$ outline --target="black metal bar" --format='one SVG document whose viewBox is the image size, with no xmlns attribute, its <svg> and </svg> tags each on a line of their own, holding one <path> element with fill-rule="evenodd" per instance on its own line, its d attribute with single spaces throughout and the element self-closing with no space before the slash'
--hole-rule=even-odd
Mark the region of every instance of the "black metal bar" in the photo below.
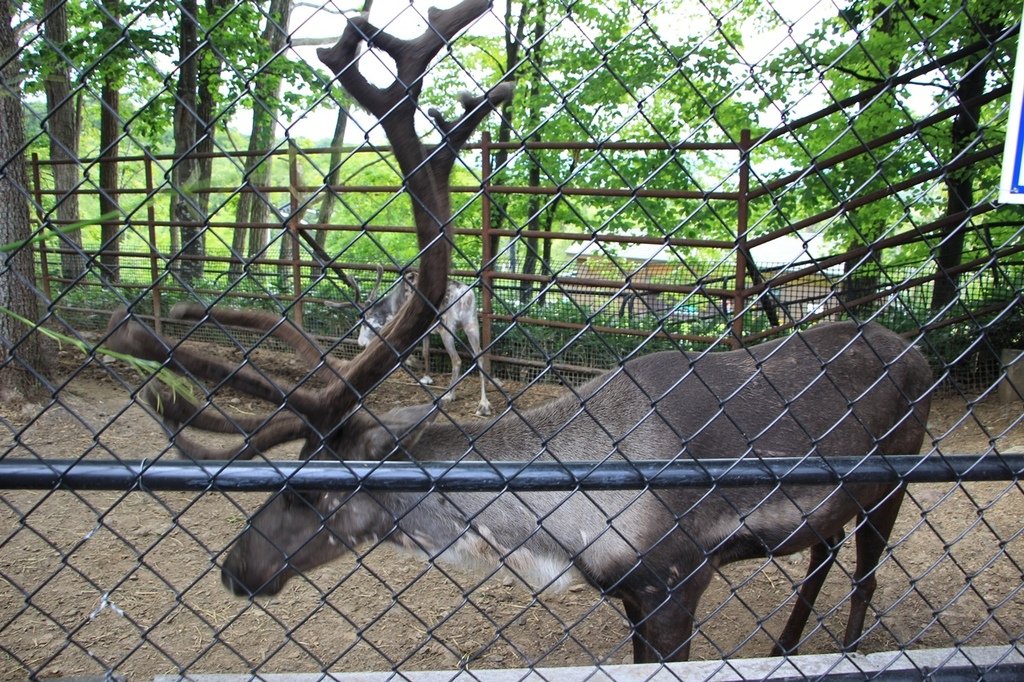
<svg viewBox="0 0 1024 682">
<path fill-rule="evenodd" d="M 790 457 L 624 462 L 602 463 L 440 462 L 268 462 L 213 463 L 126 461 L 36 461 L 8 458 L 0 462 L 0 488 L 102 490 L 273 491 L 287 486 L 297 490 L 341 490 L 358 488 L 395 491 L 484 491 L 595 490 L 724 486 L 737 487 L 773 485 L 780 482 L 799 485 L 903 481 L 907 483 L 1018 480 L 1024 472 L 1024 455 L 989 455 L 829 457 Z"/>
</svg>

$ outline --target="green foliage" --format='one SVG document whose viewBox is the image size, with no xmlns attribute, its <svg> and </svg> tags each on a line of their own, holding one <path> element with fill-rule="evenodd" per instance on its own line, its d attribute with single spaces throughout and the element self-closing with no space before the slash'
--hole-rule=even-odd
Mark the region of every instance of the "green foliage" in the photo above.
<svg viewBox="0 0 1024 682">
<path fill-rule="evenodd" d="M 857 1 L 820 20 L 789 49 L 772 51 L 752 65 L 745 64 L 747 41 L 785 22 L 772 6 L 757 2 L 712 2 L 700 7 L 669 0 L 643 10 L 627 0 L 614 0 L 591 8 L 574 4 L 569 12 L 555 2 L 513 2 L 508 16 L 525 27 L 519 61 L 506 65 L 502 37 L 464 35 L 453 47 L 454 56 L 432 68 L 423 103 L 454 113 L 457 90 L 477 91 L 507 76 L 519 80 L 512 110 L 515 140 L 719 141 L 736 138 L 740 128 L 771 125 L 773 116 L 790 119 L 812 99 L 827 103 L 856 93 L 979 38 L 981 27 L 1012 24 L 1015 10 L 993 0 L 980 0 L 967 5 L 951 0 L 930 0 L 913 13 Z M 158 152 L 172 149 L 170 117 L 176 53 L 177 6 L 169 2 L 150 4 L 118 2 L 121 26 L 111 26 L 96 3 L 68 3 L 71 38 L 61 56 L 37 40 L 26 49 L 29 91 L 38 92 L 48 71 L 63 60 L 122 80 L 127 138 Z M 252 98 L 274 97 L 275 88 L 259 86 L 258 75 L 288 83 L 278 104 L 284 121 L 319 101 L 325 80 L 314 65 L 271 53 L 263 40 L 253 40 L 267 19 L 261 3 L 203 3 L 200 8 L 201 33 L 225 63 L 214 81 L 221 100 L 216 121 L 222 134 L 235 112 L 264 106 Z M 498 182 L 523 185 L 539 170 L 540 183 L 547 186 L 701 190 L 735 190 L 735 153 L 609 152 L 601 150 L 570 154 L 540 151 L 517 155 L 498 175 Z M 756 148 L 752 161 L 765 181 L 912 123 L 926 111 L 925 104 L 950 106 L 950 90 L 969 64 L 964 61 Z M 500 214 L 515 227 L 529 227 L 537 217 L 559 229 L 730 239 L 736 235 L 736 214 L 734 202 L 571 197 L 534 206 L 534 198 L 515 196 L 501 199 Z M 809 174 L 802 182 L 750 207 L 759 235 L 934 167 L 948 161 L 948 122 L 829 169 Z M 944 189 L 937 183 L 930 191 L 910 198 L 897 195 L 845 212 L 823 231 L 837 249 L 867 243 L 911 221 L 942 214 Z M 344 224 L 403 225 L 407 209 L 388 196 L 366 201 L 346 195 Z M 355 258 L 375 258 L 395 248 L 394 261 L 406 261 L 415 254 L 404 238 L 388 237 L 376 243 L 337 236 L 330 246 Z M 89 96 L 83 98 L 83 154 L 98 149 L 98 104 Z M 994 140 L 1001 136 L 1001 99 L 985 107 Z M 351 182 L 372 182 L 394 173 L 390 169 L 349 175 Z M 1008 72 L 1009 50 L 996 52 L 996 75 Z M 973 169 L 983 181 L 995 177 L 995 162 Z M 218 134 L 218 148 L 236 146 L 230 135 Z M 31 11 L 39 13 L 42 0 L 33 0 Z"/>
<path fill-rule="evenodd" d="M 851 0 L 838 9 L 824 3 L 799 25 L 796 3 L 765 3 L 755 0 L 663 1 L 647 7 L 630 0 L 571 3 L 511 1 L 509 31 L 522 26 L 514 62 L 508 63 L 506 36 L 477 35 L 471 29 L 429 73 L 421 108 L 436 106 L 453 118 L 459 111 L 457 91 L 479 92 L 508 77 L 517 79 L 516 100 L 505 113 L 513 142 L 738 142 L 740 129 L 751 128 L 755 142 L 764 134 L 978 42 L 995 44 L 992 51 L 925 70 L 917 77 L 758 144 L 751 152 L 754 188 L 801 170 L 803 177 L 750 203 L 751 239 L 818 214 L 833 216 L 815 226 L 835 253 L 925 225 L 946 214 L 949 182 L 970 173 L 982 205 L 998 182 L 997 157 L 951 174 L 942 169 L 958 156 L 951 118 L 828 167 L 822 162 L 957 105 L 957 88 L 972 68 L 986 67 L 990 89 L 1007 83 L 1015 41 L 995 39 L 1018 20 L 1017 8 L 996 0 L 923 0 L 909 5 Z M 174 149 L 171 117 L 176 79 L 178 6 L 170 2 L 143 3 L 116 0 L 117 26 L 105 20 L 101 3 L 68 3 L 69 42 L 58 52 L 42 40 L 27 41 L 24 52 L 30 149 L 46 159 L 44 81 L 62 64 L 73 65 L 80 92 L 82 157 L 99 154 L 99 79 L 110 77 L 121 87 L 122 153 L 164 154 Z M 318 66 L 295 59 L 291 50 L 275 55 L 261 38 L 268 2 L 200 4 L 199 12 L 204 64 L 215 67 L 215 147 L 227 150 L 242 148 L 235 120 L 240 113 L 269 105 L 286 124 L 313 106 L 337 108 Z M 737 151 L 602 150 L 516 150 L 492 180 L 494 184 L 545 188 L 735 192 L 739 187 Z M 494 194 L 493 214 L 503 229 L 734 240 L 738 230 L 738 203 L 732 200 L 616 196 Z M 405 267 L 418 257 L 410 208 L 391 156 L 354 152 L 343 159 L 338 175 L 342 187 L 382 188 L 378 191 L 341 192 L 324 248 L 335 261 Z M 249 261 L 241 278 L 230 269 L 233 218 L 246 178 L 239 158 L 214 161 L 210 200 L 206 246 L 212 260 L 204 277 L 192 283 L 199 297 L 212 301 L 226 291 L 252 297 L 252 304 L 286 310 L 294 293 L 336 301 L 349 294 L 339 280 L 308 271 L 296 285 L 289 267 Z M 151 238 L 145 226 L 148 210 L 168 215 L 170 161 L 154 162 L 155 195 L 145 193 L 145 165 L 126 161 L 120 167 L 122 250 L 143 255 L 125 261 L 124 282 L 136 288 L 118 293 L 100 284 L 55 294 L 64 302 L 150 301 L 149 250 L 158 252 L 158 276 L 172 281 L 178 266 L 166 228 Z M 603 349 L 621 357 L 635 348 L 638 337 L 546 329 L 525 331 L 514 325 L 501 333 L 526 349 L 537 347 L 566 358 Z M 1021 210 L 1003 207 L 976 217 L 964 243 L 963 260 L 982 259 L 1020 239 Z M 641 331 L 651 318 L 622 319 L 616 310 L 583 310 L 571 304 L 554 302 L 525 311 L 529 316 Z M 980 108 L 977 149 L 1000 144 L 1006 128 L 1006 98 L 997 98 Z M 935 258 L 936 239 L 878 252 L 871 260 L 888 268 Z M 709 281 L 723 252 L 676 250 L 681 277 Z M 724 332 L 724 319 L 695 317 L 690 310 L 666 319 L 670 333 L 714 337 Z M 100 248 L 99 203 L 89 196 L 81 205 L 83 245 L 92 254 Z M 518 237 L 504 242 L 500 266 L 521 269 L 528 248 L 543 253 L 543 240 Z M 478 236 L 456 238 L 454 269 L 478 271 L 483 249 Z M 454 196 L 456 228 L 478 228 L 481 202 L 472 191 Z M 300 184 L 317 188 L 329 172 L 327 155 L 299 155 Z M 245 257 L 279 258 L 287 216 L 271 210 L 268 251 Z M 476 188 L 481 160 L 470 150 L 456 168 L 452 185 Z M 885 321 L 906 330 L 928 319 L 927 306 L 915 301 Z M 855 204 L 924 172 L 934 178 L 860 206 Z M 273 160 L 270 184 L 282 188 L 292 183 L 287 162 Z M 946 333 L 953 348 L 969 343 L 969 328 L 953 325 Z M 278 149 L 314 143 L 278 134 L 268 145 Z M 325 307 L 310 318 L 350 323 L 348 315 Z M 1013 315 L 988 330 L 1011 343 Z M 763 330 L 766 318 L 752 310 L 744 319 L 747 331 Z M 287 192 L 266 195 L 275 210 L 291 202 Z M 1000 274 L 1015 282 L 1022 265 L 1005 263 Z M 551 264 L 560 259 L 567 242 L 551 242 Z M 41 16 L 43 0 L 31 0 L 22 13 Z M 505 301 L 510 309 L 523 313 L 517 288 Z M 496 137 L 502 124 L 495 115 L 483 125 Z M 88 189 L 95 186 L 92 162 L 84 164 Z M 299 197 L 318 207 L 322 190 Z M 44 195 L 42 211 L 52 210 L 55 197 Z M 688 306 L 683 296 L 667 299 Z"/>
<path fill-rule="evenodd" d="M 822 21 L 799 44 L 755 68 L 764 93 L 761 109 L 780 108 L 784 119 L 814 92 L 828 92 L 827 103 L 841 100 L 888 81 L 893 75 L 922 67 L 970 43 L 991 41 L 1020 17 L 1017 9 L 993 0 L 964 3 L 953 0 L 929 0 L 908 13 L 893 5 L 864 2 L 849 3 L 843 11 Z M 978 58 L 968 58 L 929 71 L 919 78 L 888 90 L 879 96 L 852 104 L 761 149 L 759 156 L 789 161 L 780 165 L 779 175 L 851 149 L 896 130 L 911 127 L 928 114 L 958 105 L 953 93 L 966 74 L 978 66 Z M 776 228 L 795 215 L 809 215 L 889 187 L 922 172 L 935 171 L 955 158 L 959 151 L 951 149 L 951 118 L 921 132 L 879 147 L 829 169 L 816 171 L 785 195 L 773 197 L 772 205 L 755 208 Z M 918 224 L 941 216 L 945 208 L 945 190 L 939 182 L 928 191 L 916 190 L 914 196 L 894 195 L 846 212 L 826 227 L 825 234 L 839 249 L 864 244 L 903 228 L 909 220 Z M 988 104 L 982 111 L 986 138 L 1001 139 L 1005 101 L 1001 99 Z M 1007 74 L 1012 62 L 1011 44 L 1004 44 L 992 54 L 993 74 Z M 991 180 L 998 171 L 995 161 L 974 166 L 971 172 Z M 908 255 L 895 249 L 884 256 L 900 259 Z M 771 11 L 767 7 L 754 11 L 764 17 Z"/>
</svg>

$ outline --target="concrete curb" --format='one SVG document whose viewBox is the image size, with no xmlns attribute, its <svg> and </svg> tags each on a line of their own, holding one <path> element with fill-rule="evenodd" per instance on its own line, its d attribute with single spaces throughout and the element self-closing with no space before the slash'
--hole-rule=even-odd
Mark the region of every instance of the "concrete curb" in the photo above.
<svg viewBox="0 0 1024 682">
<path fill-rule="evenodd" d="M 870 654 L 837 654 L 690 662 L 684 663 L 524 669 L 481 670 L 468 669 L 443 671 L 331 673 L 220 674 L 154 677 L 154 682 L 240 682 L 244 680 L 264 680 L 268 682 L 380 682 L 406 679 L 410 682 L 606 682 L 666 682 L 670 681 L 741 682 L 768 680 L 779 682 L 813 679 L 839 681 L 867 679 L 891 681 L 937 679 L 947 682 L 958 680 L 1013 681 L 1024 680 L 1024 654 L 1015 645 L 879 652 Z"/>
</svg>

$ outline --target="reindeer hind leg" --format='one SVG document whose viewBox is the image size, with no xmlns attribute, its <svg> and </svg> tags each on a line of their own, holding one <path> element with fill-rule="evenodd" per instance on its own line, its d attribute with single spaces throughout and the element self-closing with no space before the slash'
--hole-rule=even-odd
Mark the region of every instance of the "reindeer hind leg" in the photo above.
<svg viewBox="0 0 1024 682">
<path fill-rule="evenodd" d="M 443 403 L 448 403 L 455 399 L 455 388 L 461 374 L 461 358 L 456 347 L 455 338 L 451 331 L 442 324 L 438 329 L 444 347 L 450 359 L 452 370 L 450 382 L 446 390 L 441 399 Z"/>
<path fill-rule="evenodd" d="M 431 385 L 434 383 L 432 378 L 430 375 L 430 338 L 429 334 L 424 337 L 421 348 L 421 360 L 422 364 L 421 371 L 422 373 L 419 382 L 423 385 Z"/>
<path fill-rule="evenodd" d="M 845 651 L 855 651 L 861 640 L 866 614 L 877 585 L 876 575 L 881 557 L 887 546 L 905 494 L 905 488 L 899 487 L 891 492 L 874 507 L 858 517 L 858 527 L 856 531 L 857 558 L 853 581 L 854 585 L 844 645 Z"/>
<path fill-rule="evenodd" d="M 811 547 L 809 564 L 805 578 L 801 583 L 796 602 L 783 631 L 776 641 L 770 656 L 795 655 L 805 626 L 830 569 L 835 560 L 839 545 L 843 539 L 843 535 L 836 535 Z"/>
</svg>

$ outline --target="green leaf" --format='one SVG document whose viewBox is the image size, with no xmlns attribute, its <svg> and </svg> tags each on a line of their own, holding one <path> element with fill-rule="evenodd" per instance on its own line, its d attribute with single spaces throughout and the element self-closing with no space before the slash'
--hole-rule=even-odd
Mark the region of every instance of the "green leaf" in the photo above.
<svg viewBox="0 0 1024 682">
<path fill-rule="evenodd" d="M 101 346 L 93 347 L 81 339 L 69 336 L 37 324 L 4 307 L 0 307 L 0 313 L 18 321 L 25 325 L 54 340 L 59 344 L 66 344 L 79 349 L 87 356 L 93 356 L 101 354 L 110 356 L 125 362 L 145 377 L 155 378 L 169 388 L 175 395 L 183 398 L 194 404 L 197 402 L 191 385 L 188 381 L 164 367 L 162 363 L 137 357 Z"/>
</svg>

